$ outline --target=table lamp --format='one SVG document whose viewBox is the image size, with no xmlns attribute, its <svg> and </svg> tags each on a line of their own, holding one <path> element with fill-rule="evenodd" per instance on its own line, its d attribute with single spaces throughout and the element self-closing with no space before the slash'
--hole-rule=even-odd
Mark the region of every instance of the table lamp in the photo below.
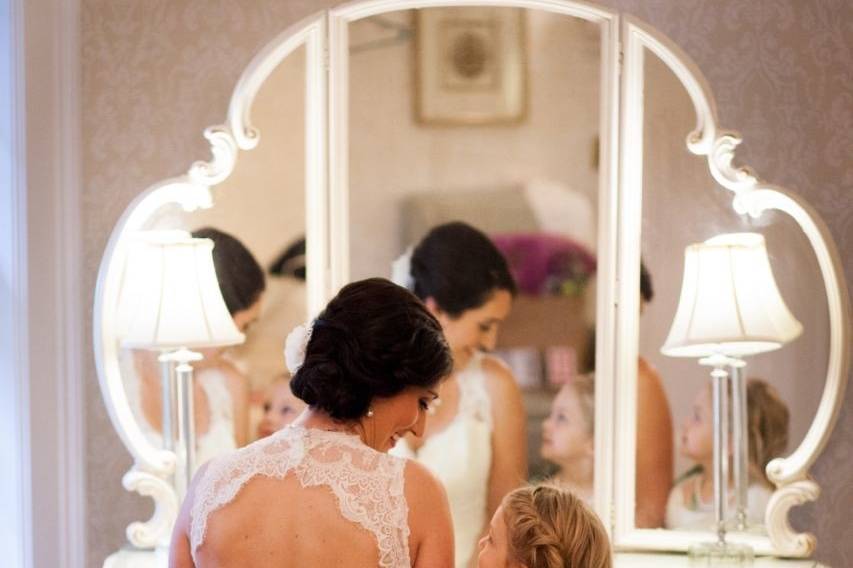
<svg viewBox="0 0 853 568">
<path fill-rule="evenodd" d="M 118 312 L 119 337 L 123 348 L 159 350 L 162 373 L 162 431 L 165 448 L 176 452 L 177 461 L 175 483 L 179 498 L 184 496 L 195 467 L 195 442 L 193 396 L 193 373 L 191 363 L 202 359 L 202 355 L 190 349 L 226 346 L 242 343 L 245 338 L 236 327 L 221 294 L 212 258 L 213 240 L 192 238 L 186 231 L 144 231 L 133 236 L 129 242 Z M 173 423 L 178 426 L 175 433 Z"/>
<path fill-rule="evenodd" d="M 708 564 L 750 561 L 752 557 L 751 547 L 726 542 L 726 519 L 728 471 L 728 379 L 732 378 L 734 466 L 738 526 L 745 529 L 746 509 L 746 492 L 748 484 L 746 421 L 746 386 L 740 370 L 744 365 L 742 357 L 777 349 L 801 334 L 803 328 L 790 312 L 780 294 L 773 276 L 763 236 L 756 233 L 733 233 L 720 235 L 686 248 L 681 294 L 673 323 L 661 351 L 666 356 L 699 358 L 699 363 L 712 367 L 714 434 L 713 471 L 716 542 L 693 545 L 689 551 L 691 557 L 708 559 Z"/>
</svg>

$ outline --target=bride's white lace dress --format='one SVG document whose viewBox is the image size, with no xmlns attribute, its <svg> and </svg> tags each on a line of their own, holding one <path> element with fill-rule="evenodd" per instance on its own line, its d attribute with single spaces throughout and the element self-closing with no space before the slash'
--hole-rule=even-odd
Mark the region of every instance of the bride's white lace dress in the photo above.
<svg viewBox="0 0 853 568">
<path fill-rule="evenodd" d="M 458 413 L 444 429 L 426 439 L 422 446 L 415 452 L 403 438 L 390 452 L 394 455 L 414 459 L 424 465 L 440 480 L 448 495 L 453 521 L 455 548 L 455 567 L 460 568 L 467 566 L 477 550 L 477 543 L 487 522 L 487 493 L 492 461 L 492 406 L 486 387 L 487 378 L 483 366 L 484 355 L 478 352 L 458 377 L 460 397 Z"/>
<path fill-rule="evenodd" d="M 212 461 L 196 483 L 190 515 L 189 540 L 193 559 L 198 565 L 197 550 L 204 544 L 209 520 L 233 500 L 243 487 L 257 475 L 280 480 L 293 475 L 303 487 L 325 486 L 336 498 L 339 512 L 342 517 L 368 531 L 375 537 L 380 567 L 411 568 L 409 549 L 408 507 L 404 494 L 404 478 L 405 460 L 379 452 L 365 445 L 357 436 L 346 433 L 312 429 L 292 425 L 273 435 Z"/>
<path fill-rule="evenodd" d="M 207 430 L 196 437 L 195 470 L 212 458 L 236 449 L 234 417 L 234 403 L 228 388 L 226 374 L 215 366 L 196 371 L 196 380 L 206 398 L 209 414 Z M 131 350 L 122 350 L 120 357 L 121 372 L 128 402 L 143 433 L 151 444 L 159 448 L 163 447 L 163 434 L 153 427 L 146 417 L 142 408 L 141 381 Z"/>
</svg>

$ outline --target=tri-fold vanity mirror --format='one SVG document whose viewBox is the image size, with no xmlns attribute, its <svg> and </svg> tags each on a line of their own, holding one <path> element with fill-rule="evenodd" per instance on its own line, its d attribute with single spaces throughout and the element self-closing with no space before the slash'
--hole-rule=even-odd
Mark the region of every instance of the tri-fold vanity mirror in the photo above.
<svg viewBox="0 0 853 568">
<path fill-rule="evenodd" d="M 791 192 L 768 183 L 733 162 L 738 136 L 718 126 L 714 99 L 698 68 L 669 39 L 630 17 L 586 2 L 547 0 L 474 2 L 387 0 L 348 3 L 287 28 L 255 56 L 236 85 L 223 124 L 206 130 L 213 158 L 141 192 L 116 225 L 101 263 L 94 314 L 95 351 L 102 393 L 113 424 L 136 463 L 123 479 L 125 487 L 155 500 L 154 516 L 127 527 L 132 546 L 155 549 L 166 546 L 180 496 L 174 480 L 175 454 L 164 447 L 146 402 L 144 375 L 160 372 L 123 341 L 121 320 L 131 268 L 127 263 L 139 232 L 214 227 L 238 237 L 269 272 L 259 320 L 246 331 L 247 341 L 227 352 L 256 400 L 285 369 L 281 351 L 288 331 L 318 311 L 343 283 L 371 276 L 390 276 L 392 261 L 436 224 L 460 219 L 488 233 L 507 256 L 521 288 L 496 349 L 516 374 L 526 402 L 531 480 L 547 478 L 554 467 L 540 456 L 541 428 L 561 383 L 594 372 L 594 506 L 609 530 L 616 550 L 682 551 L 711 535 L 712 528 L 671 513 L 666 493 L 676 487 L 700 508 L 707 498 L 693 481 L 689 431 L 700 418 L 709 372 L 693 359 L 670 358 L 661 353 L 680 300 L 685 248 L 726 232 L 763 234 L 778 290 L 803 331 L 781 349 L 746 358 L 745 376 L 771 394 L 769 405 L 786 416 L 755 438 L 773 449 L 759 458 L 764 497 L 747 526 L 730 530 L 729 540 L 749 544 L 758 555 L 805 557 L 814 552 L 815 538 L 792 528 L 787 519 L 791 507 L 819 498 L 819 488 L 807 473 L 833 428 L 847 378 L 850 339 L 846 289 L 833 241 L 812 208 Z M 653 371 L 670 423 L 663 503 L 651 514 L 644 509 L 646 445 L 659 443 L 644 430 L 643 366 Z M 641 262 L 652 283 L 652 294 L 641 297 Z M 560 260 L 535 266 L 531 259 L 544 253 Z M 197 437 L 215 436 L 210 424 L 200 424 Z M 238 445 L 255 439 L 250 427 L 235 440 Z"/>
</svg>

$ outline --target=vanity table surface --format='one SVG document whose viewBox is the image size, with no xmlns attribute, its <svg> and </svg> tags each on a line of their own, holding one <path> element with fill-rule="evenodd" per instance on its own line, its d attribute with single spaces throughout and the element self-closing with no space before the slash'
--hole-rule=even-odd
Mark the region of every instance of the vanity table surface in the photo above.
<svg viewBox="0 0 853 568">
<path fill-rule="evenodd" d="M 692 568 L 686 554 L 673 553 L 669 554 L 657 553 L 617 553 L 614 557 L 614 568 Z M 751 568 L 829 568 L 811 559 L 783 559 L 771 557 L 755 557 Z"/>
<path fill-rule="evenodd" d="M 668 554 L 662 553 L 617 553 L 614 557 L 614 568 L 692 568 L 686 555 L 675 553 Z M 103 568 L 164 568 L 167 564 L 167 554 L 166 550 L 158 551 L 146 551 L 125 549 L 109 557 L 105 563 Z M 829 568 L 811 559 L 783 559 L 767 557 L 756 557 L 751 568 Z"/>
</svg>

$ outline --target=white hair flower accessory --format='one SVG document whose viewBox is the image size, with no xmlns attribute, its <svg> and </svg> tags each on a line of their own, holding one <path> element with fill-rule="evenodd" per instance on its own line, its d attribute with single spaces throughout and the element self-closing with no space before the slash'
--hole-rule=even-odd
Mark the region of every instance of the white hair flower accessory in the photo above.
<svg viewBox="0 0 853 568">
<path fill-rule="evenodd" d="M 411 246 L 405 252 L 392 262 L 391 281 L 411 291 L 414 289 L 414 279 L 411 273 L 411 260 L 413 249 Z"/>
<path fill-rule="evenodd" d="M 284 352 L 285 362 L 291 376 L 295 375 L 304 362 L 306 355 L 306 349 L 313 330 L 313 322 L 302 324 L 293 329 L 288 335 L 285 342 Z"/>
</svg>

